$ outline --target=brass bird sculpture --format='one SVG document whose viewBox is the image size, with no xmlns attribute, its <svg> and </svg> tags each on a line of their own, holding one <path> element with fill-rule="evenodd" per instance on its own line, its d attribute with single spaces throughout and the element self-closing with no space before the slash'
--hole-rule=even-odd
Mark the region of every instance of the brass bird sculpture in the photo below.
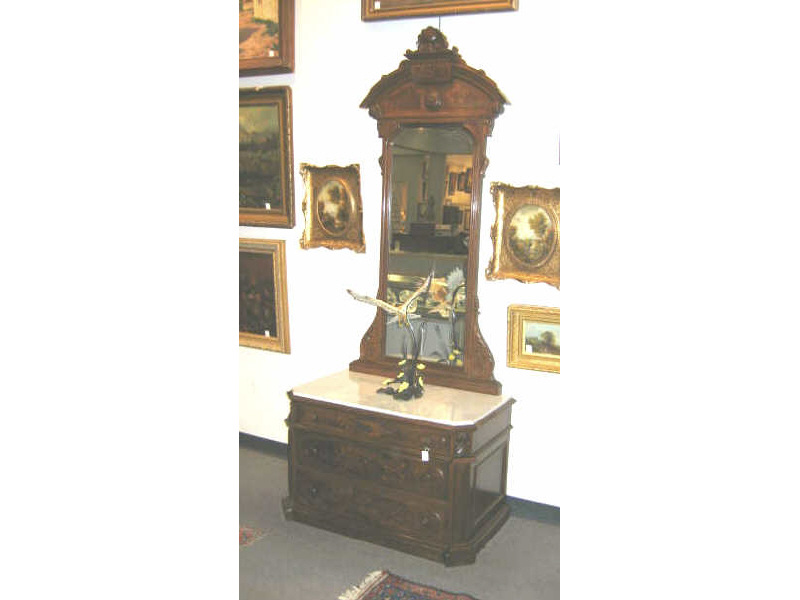
<svg viewBox="0 0 800 600">
<path fill-rule="evenodd" d="M 419 288 L 415 291 L 401 304 L 396 306 L 382 300 L 359 294 L 349 289 L 346 290 L 354 299 L 376 306 L 396 318 L 400 326 L 410 326 L 408 312 L 409 308 L 415 300 L 428 291 L 430 287 L 434 272 L 432 270 Z"/>
</svg>

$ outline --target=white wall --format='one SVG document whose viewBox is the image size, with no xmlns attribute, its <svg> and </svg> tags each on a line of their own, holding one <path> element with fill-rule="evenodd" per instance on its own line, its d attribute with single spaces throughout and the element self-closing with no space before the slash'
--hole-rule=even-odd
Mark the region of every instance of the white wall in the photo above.
<svg viewBox="0 0 800 600">
<path fill-rule="evenodd" d="M 302 382 L 343 369 L 358 356 L 361 337 L 373 319 L 374 311 L 348 297 L 345 287 L 373 295 L 377 289 L 380 231 L 381 176 L 378 164 L 381 148 L 375 121 L 359 105 L 375 82 L 398 66 L 406 49 L 415 49 L 417 35 L 425 26 L 439 27 L 469 65 L 484 70 L 511 102 L 497 119 L 486 149 L 490 163 L 484 180 L 479 271 L 480 328 L 496 360 L 495 376 L 503 385 L 503 394 L 515 397 L 508 483 L 509 495 L 559 506 L 559 375 L 506 367 L 507 306 L 514 303 L 560 307 L 560 292 L 548 284 L 524 284 L 511 280 L 488 282 L 483 275 L 492 253 L 489 233 L 495 215 L 489 188 L 493 180 L 515 185 L 560 186 L 558 160 L 559 109 L 558 88 L 558 9 L 555 0 L 522 0 L 517 12 L 408 19 L 366 23 L 360 20 L 360 3 L 349 0 L 296 0 L 296 66 L 293 74 L 240 78 L 239 86 L 290 85 L 293 99 L 296 228 L 290 230 L 240 226 L 240 237 L 286 239 L 291 355 L 240 347 L 240 431 L 285 443 L 289 404 L 285 392 Z M 360 164 L 366 253 L 326 249 L 300 250 L 299 241 L 305 221 L 300 207 L 305 190 L 297 168 L 302 161 L 318 166 Z"/>
</svg>

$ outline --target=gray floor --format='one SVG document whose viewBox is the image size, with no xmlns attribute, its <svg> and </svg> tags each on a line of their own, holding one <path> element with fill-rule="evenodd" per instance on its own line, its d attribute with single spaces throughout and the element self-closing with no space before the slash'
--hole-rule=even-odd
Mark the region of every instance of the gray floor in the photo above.
<svg viewBox="0 0 800 600">
<path fill-rule="evenodd" d="M 359 583 L 369 572 L 384 569 L 408 579 L 450 591 L 470 594 L 480 600 L 551 600 L 559 598 L 559 524 L 531 519 L 528 511 L 512 508 L 512 517 L 479 554 L 474 565 L 447 568 L 437 563 L 298 523 L 284 521 L 279 503 L 287 492 L 287 465 L 284 457 L 243 444 L 240 448 L 240 524 L 262 530 L 266 534 L 252 545 L 240 548 L 240 600 L 336 600 L 343 591 Z"/>
</svg>

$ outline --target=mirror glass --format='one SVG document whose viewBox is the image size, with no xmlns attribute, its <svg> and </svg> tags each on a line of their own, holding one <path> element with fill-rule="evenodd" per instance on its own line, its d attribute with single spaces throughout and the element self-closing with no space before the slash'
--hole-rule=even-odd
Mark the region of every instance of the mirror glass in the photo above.
<svg viewBox="0 0 800 600">
<path fill-rule="evenodd" d="M 428 294 L 415 300 L 408 310 L 409 318 L 415 336 L 421 341 L 420 360 L 456 367 L 463 367 L 467 259 L 469 240 L 473 174 L 473 143 L 471 135 L 464 129 L 456 126 L 436 127 L 403 127 L 390 143 L 391 161 L 391 193 L 387 293 L 386 301 L 398 305 L 405 302 L 433 270 L 433 278 Z M 393 357 L 404 357 L 410 354 L 412 346 L 408 331 L 394 319 L 387 319 L 384 353 Z"/>
</svg>

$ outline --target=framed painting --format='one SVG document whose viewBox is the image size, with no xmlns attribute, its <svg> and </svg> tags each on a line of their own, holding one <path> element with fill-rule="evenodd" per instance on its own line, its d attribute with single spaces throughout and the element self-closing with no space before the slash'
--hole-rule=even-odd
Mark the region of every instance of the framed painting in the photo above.
<svg viewBox="0 0 800 600">
<path fill-rule="evenodd" d="M 239 50 L 240 76 L 293 72 L 294 68 L 294 26 L 295 0 L 239 0 Z"/>
<path fill-rule="evenodd" d="M 301 248 L 325 247 L 331 249 L 348 248 L 358 253 L 365 253 L 365 244 L 362 224 L 363 214 L 360 192 L 360 176 L 359 165 L 355 164 L 344 167 L 336 166 L 318 167 L 302 163 L 299 168 L 305 184 L 305 195 L 302 206 L 305 219 L 305 228 L 300 242 Z"/>
<path fill-rule="evenodd" d="M 291 90 L 288 86 L 239 89 L 239 225 L 247 225 L 292 228 L 295 224 L 294 197 Z"/>
<path fill-rule="evenodd" d="M 362 0 L 362 20 L 366 21 L 395 18 L 458 14 L 497 11 L 507 11 L 518 10 L 518 0 Z"/>
<path fill-rule="evenodd" d="M 507 364 L 510 367 L 560 373 L 560 309 L 556 308 L 528 306 L 524 305 L 511 305 L 508 309 L 508 341 Z"/>
<path fill-rule="evenodd" d="M 495 207 L 496 218 L 491 230 L 493 245 L 493 254 L 485 276 L 491 280 L 510 278 L 523 282 L 545 282 L 559 289 L 560 281 L 560 188 L 547 189 L 533 186 L 517 187 L 495 182 L 490 185 Z"/>
<path fill-rule="evenodd" d="M 239 345 L 290 354 L 285 242 L 281 240 L 269 240 L 240 238 L 239 243 L 240 294 L 239 299 L 240 320 Z"/>
</svg>

